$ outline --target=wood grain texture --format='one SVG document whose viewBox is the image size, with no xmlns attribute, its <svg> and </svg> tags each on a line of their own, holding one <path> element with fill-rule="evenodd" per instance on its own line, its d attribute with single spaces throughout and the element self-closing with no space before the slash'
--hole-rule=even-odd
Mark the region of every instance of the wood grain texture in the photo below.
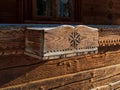
<svg viewBox="0 0 120 90">
<path fill-rule="evenodd" d="M 98 29 L 94 28 L 92 28 L 82 25 L 74 27 L 75 26 L 68 25 L 64 25 L 62 26 L 51 28 L 39 28 L 33 29 L 35 28 L 29 28 L 26 32 L 26 52 L 29 52 L 29 54 L 27 53 L 25 54 L 30 55 L 30 53 L 32 57 L 40 58 L 44 60 L 47 60 L 61 58 L 71 57 L 74 56 L 86 54 L 90 52 L 94 53 L 98 51 Z"/>
<path fill-rule="evenodd" d="M 105 73 L 110 71 L 110 69 L 114 69 L 119 70 L 120 64 L 116 65 L 114 65 L 101 68 L 93 69 L 79 72 L 65 75 L 49 78 L 44 79 L 30 82 L 29 83 L 25 83 L 17 85 L 10 87 L 4 88 L 2 89 L 1 87 L 1 90 L 12 90 L 10 89 L 15 90 L 18 88 L 22 88 L 22 90 L 37 89 L 37 90 L 42 89 L 47 90 L 51 89 L 52 90 L 64 90 L 69 89 L 67 90 L 73 89 L 73 90 L 77 89 L 86 90 L 109 90 L 113 89 L 112 90 L 116 89 L 120 87 L 120 80 L 119 82 L 120 77 L 119 72 L 116 72 L 112 74 L 113 73 Z M 104 75 L 108 75 L 108 77 L 104 77 Z M 96 76 L 98 79 L 101 79 L 96 81 Z M 101 78 L 101 77 L 105 79 L 100 80 L 102 79 Z M 98 72 L 97 74 L 95 73 Z M 104 70 L 104 74 L 103 72 Z M 107 82 L 104 82 L 105 81 Z"/>
<path fill-rule="evenodd" d="M 80 26 L 73 27 L 71 26 L 62 26 L 46 31 L 44 32 L 46 32 L 45 36 L 44 49 L 45 54 L 44 55 L 45 57 L 58 56 L 59 59 L 61 55 L 66 55 L 64 56 L 62 57 L 68 57 L 70 56 L 66 54 L 71 54 L 75 56 L 79 53 L 79 54 L 83 53 L 94 52 L 96 51 L 97 53 L 98 43 L 98 29 L 92 28 L 86 26 L 82 26 L 82 25 Z"/>
<path fill-rule="evenodd" d="M 106 29 L 100 29 L 99 32 L 99 45 L 100 47 L 105 46 L 113 46 L 120 45 L 120 30 L 116 28 L 117 29 L 114 29 L 110 28 L 112 29 L 108 28 Z"/>
<path fill-rule="evenodd" d="M 20 29 L 12 30 L 0 30 L 0 56 L 3 55 L 10 55 L 15 54 L 13 55 L 18 54 L 23 54 L 24 53 L 24 49 L 25 45 L 24 47 L 25 40 L 24 39 L 25 35 L 24 34 L 24 29 L 22 28 L 18 28 Z"/>
<path fill-rule="evenodd" d="M 83 48 L 84 49 L 89 48 L 87 49 L 94 47 L 92 48 L 96 48 L 100 45 L 98 45 L 98 41 L 99 35 L 98 37 L 99 32 L 98 34 L 98 30 L 99 29 L 90 27 L 83 25 L 85 26 L 78 25 L 77 27 L 76 25 L 75 31 L 79 33 L 80 35 L 80 40 L 81 38 L 80 43 L 78 46 L 78 48 Z"/>
<path fill-rule="evenodd" d="M 45 54 L 43 50 L 48 50 L 52 51 L 46 53 L 52 53 L 56 51 L 52 50 L 52 49 L 56 48 L 57 49 L 67 47 L 73 48 L 74 52 L 70 54 L 67 52 L 70 57 L 68 58 L 64 58 L 67 56 L 61 56 L 62 59 L 58 59 L 50 60 L 43 61 L 42 59 L 38 59 L 31 56 L 25 55 L 22 53 L 18 55 L 15 54 L 11 55 L 4 55 L 0 56 L 0 89 L 3 90 L 28 90 L 32 89 L 41 90 L 69 90 L 71 89 L 76 90 L 78 89 L 83 90 L 87 90 L 91 89 L 96 90 L 119 90 L 120 86 L 120 50 L 119 46 L 113 45 L 115 46 L 110 48 L 116 48 L 115 50 L 108 48 L 109 50 L 103 53 L 91 54 L 84 54 L 76 56 L 74 56 L 76 52 L 74 51 L 81 47 L 80 50 L 87 47 L 89 50 L 92 47 L 98 47 L 98 31 L 97 30 L 89 27 L 83 26 L 72 27 L 70 26 L 63 26 L 61 27 L 57 27 L 57 29 L 55 28 L 43 30 L 32 30 L 34 29 L 23 31 L 21 36 L 21 31 L 13 30 L 12 31 L 11 29 L 12 34 L 8 32 L 11 30 L 7 30 L 0 31 L 1 44 L 2 50 L 9 50 L 3 47 L 6 45 L 13 47 L 12 46 L 16 47 L 16 45 L 23 45 L 20 43 L 21 40 L 25 40 L 24 43 L 26 46 L 26 50 L 27 52 L 32 54 L 36 54 L 40 57 Z M 100 35 L 99 39 L 100 41 L 100 38 L 104 39 L 104 34 L 106 40 L 106 35 L 112 37 L 110 36 L 115 34 L 119 39 L 119 30 L 118 30 L 114 32 L 110 30 L 105 33 L 101 34 L 99 31 Z M 77 41 L 77 43 L 69 43 L 71 42 L 73 37 L 74 37 L 73 41 Z M 64 43 L 63 45 L 64 40 L 64 38 L 66 42 L 65 42 L 67 46 L 66 47 Z M 101 51 L 105 48 L 99 47 Z M 20 42 L 18 44 L 14 43 L 13 42 Z M 61 37 L 59 39 L 59 35 L 60 33 Z M 53 44 L 55 40 L 57 43 Z M 58 35 L 55 34 L 56 31 Z M 44 47 L 43 46 L 45 47 L 46 44 L 46 48 L 42 48 Z M 42 54 L 41 52 L 38 52 L 42 50 Z M 64 49 L 63 51 L 59 51 L 61 52 L 65 51 Z M 61 31 L 63 32 L 59 32 L 59 30 Z M 13 36 L 15 37 L 17 38 L 13 38 Z M 24 35 L 24 39 L 22 38 Z M 13 41 L 11 45 L 11 41 Z M 81 38 L 84 37 L 86 38 Z"/>
<path fill-rule="evenodd" d="M 50 52 L 52 55 L 52 51 L 54 53 L 53 56 L 56 52 L 56 55 L 58 52 L 58 56 L 60 52 L 61 54 L 65 52 L 65 51 L 69 51 L 68 52 L 73 50 L 75 48 L 71 47 L 70 48 L 70 44 L 68 39 L 70 34 L 74 31 L 74 27 L 70 26 L 59 26 L 61 27 L 57 27 L 53 29 L 46 31 L 44 32 L 46 33 L 45 36 L 44 48 L 44 52 L 47 54 L 43 56 L 50 56 Z M 48 52 L 49 55 L 47 55 Z"/>
<path fill-rule="evenodd" d="M 44 46 L 43 48 L 44 42 L 44 31 L 42 30 L 37 31 L 39 30 L 28 30 L 28 28 L 25 32 L 25 46 L 26 44 L 25 52 L 35 55 L 39 56 L 41 59 L 43 56 L 43 52 Z"/>
</svg>

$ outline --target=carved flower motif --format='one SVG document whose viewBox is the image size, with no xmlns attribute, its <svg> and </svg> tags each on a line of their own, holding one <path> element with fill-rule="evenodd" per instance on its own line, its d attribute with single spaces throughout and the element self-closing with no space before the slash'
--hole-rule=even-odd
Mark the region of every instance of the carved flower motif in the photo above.
<svg viewBox="0 0 120 90">
<path fill-rule="evenodd" d="M 72 47 L 76 48 L 80 42 L 80 34 L 75 31 L 73 32 L 69 35 L 69 39 L 71 47 Z"/>
</svg>

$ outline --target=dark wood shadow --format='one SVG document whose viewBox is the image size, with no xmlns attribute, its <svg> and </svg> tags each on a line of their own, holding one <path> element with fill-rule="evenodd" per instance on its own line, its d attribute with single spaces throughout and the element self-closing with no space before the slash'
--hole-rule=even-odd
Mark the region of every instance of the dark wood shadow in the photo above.
<svg viewBox="0 0 120 90">
<path fill-rule="evenodd" d="M 26 77 L 27 73 L 28 73 L 36 68 L 42 64 L 45 64 L 42 62 L 41 64 L 41 60 L 37 59 L 24 55 L 13 55 L 9 56 L 0 56 L 0 87 L 2 87 L 9 86 L 10 84 L 14 85 L 20 83 L 25 83 L 20 80 L 19 82 L 19 79 L 17 80 L 16 79 L 22 76 L 25 77 Z M 25 80 L 28 81 L 30 80 Z M 15 79 L 16 81 L 14 81 Z"/>
</svg>

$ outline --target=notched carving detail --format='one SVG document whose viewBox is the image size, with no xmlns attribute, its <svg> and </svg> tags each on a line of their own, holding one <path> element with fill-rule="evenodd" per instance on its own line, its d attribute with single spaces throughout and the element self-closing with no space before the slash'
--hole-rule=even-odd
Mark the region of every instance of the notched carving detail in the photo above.
<svg viewBox="0 0 120 90">
<path fill-rule="evenodd" d="M 77 32 L 76 31 L 72 32 L 69 36 L 69 39 L 68 39 L 70 43 L 71 47 L 77 48 L 75 47 L 79 46 L 77 45 L 80 44 L 80 34 Z"/>
<path fill-rule="evenodd" d="M 24 39 L 25 35 L 24 32 L 24 28 L 20 28 L 14 29 L 14 27 L 12 28 L 7 29 L 9 30 L 5 29 L 4 31 L 4 28 L 1 28 L 0 33 L 0 56 L 7 55 L 14 55 L 15 53 L 15 55 L 19 54 L 23 54 L 24 52 L 24 48 L 25 48 L 24 44 L 25 40 Z"/>
</svg>

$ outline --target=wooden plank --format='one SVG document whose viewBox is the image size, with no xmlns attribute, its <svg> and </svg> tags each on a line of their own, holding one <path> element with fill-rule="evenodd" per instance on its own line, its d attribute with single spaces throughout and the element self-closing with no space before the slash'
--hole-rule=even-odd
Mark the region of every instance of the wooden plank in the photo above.
<svg viewBox="0 0 120 90">
<path fill-rule="evenodd" d="M 108 85 L 100 86 L 96 88 L 90 90 L 119 90 L 120 88 L 120 81 L 116 81 L 118 82 L 110 83 Z"/>
<path fill-rule="evenodd" d="M 110 83 L 110 86 L 112 90 L 119 89 L 120 87 L 120 81 L 116 81 L 118 82 Z"/>
<path fill-rule="evenodd" d="M 113 65 L 110 66 L 105 68 L 104 67 L 98 70 L 94 70 L 94 76 L 92 77 L 95 77 L 91 80 L 94 82 L 95 80 L 95 82 L 97 81 L 104 80 L 106 78 L 112 77 L 116 75 L 119 75 L 120 73 L 120 65 L 119 64 L 115 66 Z"/>
<path fill-rule="evenodd" d="M 3 55 L 9 55 L 14 54 L 12 55 L 19 54 L 23 54 L 24 52 L 24 46 L 25 48 L 24 43 L 25 41 L 24 36 L 25 38 L 24 32 L 24 28 L 19 28 L 14 30 L 15 29 L 11 28 L 12 30 L 0 30 L 0 56 Z"/>
<path fill-rule="evenodd" d="M 98 87 L 103 85 L 109 85 L 111 83 L 117 82 L 118 80 L 120 80 L 120 75 L 115 75 L 116 76 L 109 77 L 100 81 L 93 82 L 93 85 L 94 87 Z M 115 86 L 112 86 L 114 88 Z M 116 86 L 118 86 L 116 85 Z"/>
<path fill-rule="evenodd" d="M 23 55 L 20 54 L 18 55 L 12 55 L 4 56 L 0 56 L 0 70 L 5 70 L 13 68 L 17 67 L 28 66 L 34 64 L 40 63 L 42 62 L 38 59 L 24 55 L 22 54 Z M 8 73 L 10 73 L 9 70 L 8 71 Z"/>
<path fill-rule="evenodd" d="M 60 87 L 53 88 L 50 90 L 90 90 L 92 87 L 92 83 L 91 85 L 90 80 L 84 80 L 84 81 L 72 83 L 67 85 L 64 85 Z"/>
<path fill-rule="evenodd" d="M 22 84 L 17 85 L 6 88 L 0 89 L 2 90 L 6 90 L 13 89 L 13 90 L 17 88 L 31 89 L 36 88 L 36 89 L 41 88 L 46 90 L 51 89 L 55 90 L 57 89 L 64 90 L 69 89 L 73 89 L 71 88 L 75 89 L 79 88 L 80 89 L 84 89 L 86 90 L 94 88 L 92 89 L 95 90 L 109 90 L 109 88 L 113 90 L 114 89 L 119 88 L 120 84 L 119 79 L 120 81 L 120 76 L 116 71 L 112 72 L 117 74 L 115 76 L 113 73 L 113 76 L 109 76 L 109 73 L 107 78 L 106 76 L 105 78 L 103 79 L 108 82 L 107 83 L 102 80 L 94 82 L 93 83 L 93 78 L 94 80 L 97 79 L 93 76 L 96 76 L 94 75 L 96 71 L 99 72 L 99 75 L 97 75 L 98 77 L 102 74 L 103 75 L 102 77 L 104 77 L 104 75 L 106 75 L 106 73 L 102 73 L 102 71 L 100 70 L 104 70 L 108 72 L 109 72 L 108 68 L 117 68 L 115 69 L 119 68 L 120 64 L 119 65 L 115 65 L 101 68 L 89 70 L 75 73 L 59 76 L 43 79 L 38 80 L 38 78 L 36 81 L 32 81 L 28 83 L 29 82 L 25 82 Z M 23 79 L 22 77 L 22 81 L 25 80 L 30 79 L 29 74 L 27 74 L 26 79 Z M 97 86 L 94 85 L 96 84 L 99 83 L 99 85 Z M 21 78 L 17 79 L 20 80 L 20 79 Z M 12 82 L 14 82 L 13 80 Z"/>
<path fill-rule="evenodd" d="M 56 70 L 60 68 L 62 69 L 64 67 L 65 69 L 63 70 L 67 69 L 67 67 L 70 69 L 65 71 L 67 73 L 71 72 L 71 73 L 73 72 L 87 70 L 95 68 L 98 68 L 106 66 L 115 65 L 119 63 L 120 63 L 119 57 L 120 59 L 120 53 L 118 52 L 115 53 L 113 54 L 114 53 L 105 54 L 91 55 L 87 55 L 72 57 L 71 58 L 57 59 L 52 61 L 44 62 L 45 63 L 39 66 L 45 67 L 46 63 L 47 64 L 53 65 L 51 69 L 54 68 L 56 68 Z M 2 67 L 4 68 L 9 67 L 13 67 L 14 65 L 19 66 L 20 64 L 24 66 L 26 64 L 28 63 L 26 63 L 25 62 L 27 61 L 31 61 L 29 64 L 32 64 L 42 60 L 34 58 L 31 57 L 27 58 L 23 56 L 23 57 L 20 56 L 6 56 L 8 57 L 2 56 L 4 57 L 0 57 L 0 59 L 5 61 L 6 62 L 1 61 L 0 63 L 1 69 Z M 10 61 L 14 63 L 10 63 L 9 59 L 10 60 L 12 60 Z M 71 65 L 71 67 L 67 66 L 67 65 Z M 21 57 L 21 58 L 21 60 L 20 60 L 19 61 L 20 58 Z M 49 72 L 50 67 L 48 70 Z M 43 70 L 41 69 L 40 69 L 41 71 Z M 32 59 L 33 59 L 33 61 L 32 62 Z M 11 64 L 6 64 L 9 63 Z M 18 58 L 19 58 L 18 60 L 17 58 Z M 32 58 L 30 59 L 28 58 L 30 58 Z"/>
<path fill-rule="evenodd" d="M 69 84 L 73 82 L 81 81 L 84 82 L 80 84 L 84 85 L 82 84 L 90 81 L 85 79 L 87 79 L 91 78 L 91 73 L 89 72 L 80 72 L 78 73 L 65 75 L 63 76 L 59 76 L 51 78 L 47 78 L 42 80 L 39 80 L 28 83 L 22 84 L 17 86 L 16 85 L 14 89 L 14 85 L 13 87 L 7 87 L 9 88 L 13 88 L 13 90 L 16 89 L 18 87 L 25 88 L 23 90 L 26 88 L 32 88 L 30 89 L 35 88 L 44 88 L 45 90 L 49 90 L 47 89 L 58 87 L 62 85 L 62 86 L 65 85 Z"/>
<path fill-rule="evenodd" d="M 81 56 L 70 58 L 55 60 L 42 63 L 39 62 L 42 60 L 32 58 L 30 59 L 28 57 L 19 59 L 16 58 L 18 57 L 10 58 L 12 63 L 10 63 L 9 59 L 4 57 L 5 58 L 0 58 L 0 59 L 4 60 L 3 59 L 5 60 L 4 64 L 1 60 L 0 66 L 4 68 L 4 69 L 0 71 L 2 80 L 3 79 L 5 79 L 4 75 L 9 75 L 6 77 L 12 76 L 17 77 L 17 75 L 11 73 L 14 68 L 15 70 L 16 71 L 14 72 L 23 74 L 22 70 L 27 70 L 29 71 L 23 73 L 27 73 L 21 76 L 18 77 L 20 78 L 10 79 L 14 82 L 6 83 L 8 86 L 13 84 L 15 85 L 19 83 L 19 84 L 23 82 L 23 81 L 25 82 L 39 80 L 53 77 L 62 76 L 60 75 L 70 74 L 78 72 L 85 70 L 88 70 L 92 69 L 99 68 L 107 66 L 110 66 L 110 67 L 108 68 L 99 69 L 98 71 L 94 70 L 94 78 L 92 80 L 96 81 L 99 84 L 96 84 L 96 86 L 102 83 L 103 82 L 98 82 L 101 80 L 106 78 L 111 77 L 117 74 L 119 74 L 119 64 L 118 67 L 116 64 L 120 63 L 119 55 L 120 57 L 120 55 L 116 53 L 117 54 L 111 55 L 113 54 L 109 54 L 105 56 L 100 55 L 98 56 Z M 108 69 L 111 68 L 112 72 L 114 70 L 116 71 L 113 73 L 111 72 L 110 74 L 109 71 L 111 69 Z M 109 65 L 116 65 L 115 67 L 112 67 Z M 33 68 L 33 70 L 32 70 L 28 68 Z M 106 79 L 105 83 L 108 82 Z M 25 75 L 27 74 L 26 78 Z M 23 68 L 21 67 L 24 66 Z M 8 68 L 11 67 L 13 68 Z M 28 79 L 26 80 L 27 77 Z M 105 69 L 105 73 L 104 71 Z M 54 70 L 54 74 L 53 72 Z M 99 72 L 100 70 L 100 74 Z M 34 68 L 35 67 L 37 68 Z"/>
<path fill-rule="evenodd" d="M 91 79 L 91 83 L 92 82 L 94 87 L 98 87 L 103 85 L 107 85 L 112 86 L 109 88 L 114 88 L 120 85 L 118 80 L 120 79 L 120 74 L 119 76 L 120 72 L 119 73 L 120 69 L 120 65 L 119 64 L 117 65 L 112 65 L 108 67 L 104 67 L 99 69 L 98 71 L 98 69 L 94 70 L 93 78 Z"/>
<path fill-rule="evenodd" d="M 105 85 L 103 86 L 101 86 L 90 90 L 111 90 L 110 86 L 109 85 Z"/>
</svg>

